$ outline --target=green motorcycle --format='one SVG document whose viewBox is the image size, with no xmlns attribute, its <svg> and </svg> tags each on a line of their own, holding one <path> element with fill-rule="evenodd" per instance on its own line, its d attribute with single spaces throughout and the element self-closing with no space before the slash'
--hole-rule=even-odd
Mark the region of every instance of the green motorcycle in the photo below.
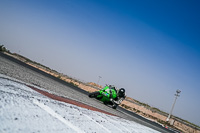
<svg viewBox="0 0 200 133">
<path fill-rule="evenodd" d="M 113 109 L 116 109 L 118 105 L 119 104 L 115 103 L 113 99 L 116 99 L 117 97 L 117 89 L 116 91 L 115 87 L 111 86 L 107 86 L 109 85 L 106 86 L 102 89 L 99 91 L 93 92 L 88 94 L 90 95 L 87 95 L 91 98 L 96 98 L 96 99 L 101 101 L 106 105 L 111 105 Z"/>
</svg>

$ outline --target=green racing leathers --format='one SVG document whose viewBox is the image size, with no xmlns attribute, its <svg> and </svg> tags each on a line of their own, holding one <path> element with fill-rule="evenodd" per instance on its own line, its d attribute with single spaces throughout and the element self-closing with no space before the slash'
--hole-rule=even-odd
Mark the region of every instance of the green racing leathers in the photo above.
<svg viewBox="0 0 200 133">
<path fill-rule="evenodd" d="M 118 90 L 115 89 L 115 87 L 109 85 L 108 87 L 108 85 L 106 86 L 102 89 L 99 91 L 91 93 L 89 95 L 90 98 L 95 98 L 101 101 L 105 104 L 108 105 L 106 104 L 112 105 L 112 108 L 116 109 L 116 108 L 125 98 L 125 96 L 121 97 L 118 96 Z"/>
<path fill-rule="evenodd" d="M 98 98 L 102 97 L 101 101 L 106 102 L 110 102 L 111 100 L 116 98 L 117 96 L 117 94 L 116 89 L 108 86 L 105 86 L 104 88 L 99 91 L 100 95 L 96 97 Z"/>
</svg>

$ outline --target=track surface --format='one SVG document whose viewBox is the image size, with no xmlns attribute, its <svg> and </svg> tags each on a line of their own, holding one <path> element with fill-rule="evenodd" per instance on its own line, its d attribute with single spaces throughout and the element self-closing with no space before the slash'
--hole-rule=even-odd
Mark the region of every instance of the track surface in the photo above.
<svg viewBox="0 0 200 133">
<path fill-rule="evenodd" d="M 107 106 L 96 100 L 92 99 L 91 99 L 87 96 L 88 92 L 85 91 L 68 83 L 63 81 L 48 74 L 35 68 L 28 65 L 11 57 L 4 54 L 0 52 L 0 73 L 9 76 L 23 81 L 40 87 L 52 92 L 56 95 L 62 97 L 71 99 L 77 101 L 104 111 L 117 116 L 121 117 L 125 119 L 134 121 L 146 126 L 154 129 L 163 133 L 167 133 L 172 131 L 166 129 L 158 124 L 150 121 L 136 114 L 126 110 L 120 107 L 115 110 Z"/>
</svg>

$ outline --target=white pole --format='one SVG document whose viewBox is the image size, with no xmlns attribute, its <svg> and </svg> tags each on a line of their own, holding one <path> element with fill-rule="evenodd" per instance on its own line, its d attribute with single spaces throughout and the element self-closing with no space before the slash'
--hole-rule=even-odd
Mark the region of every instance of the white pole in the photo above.
<svg viewBox="0 0 200 133">
<path fill-rule="evenodd" d="M 100 78 L 102 78 L 100 75 L 98 79 L 97 86 L 99 84 Z"/>
<path fill-rule="evenodd" d="M 175 99 L 170 112 L 166 120 L 168 122 L 170 118 L 170 116 L 171 116 L 176 102 L 177 98 L 177 97 L 181 96 L 178 94 L 182 91 L 178 90 L 177 90 L 175 95 Z"/>
</svg>

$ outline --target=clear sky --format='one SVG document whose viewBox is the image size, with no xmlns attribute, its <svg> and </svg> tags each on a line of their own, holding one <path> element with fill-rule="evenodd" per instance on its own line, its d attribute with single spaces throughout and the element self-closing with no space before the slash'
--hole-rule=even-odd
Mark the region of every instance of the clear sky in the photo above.
<svg viewBox="0 0 200 133">
<path fill-rule="evenodd" d="M 0 44 L 3 45 L 11 51 L 18 53 L 65 74 L 86 82 L 93 82 L 97 83 L 99 75 L 102 77 L 99 82 L 100 85 L 111 84 L 125 88 L 128 96 L 145 103 L 158 108 L 169 113 L 174 99 L 174 95 L 177 89 L 182 90 L 181 94 L 176 103 L 173 114 L 196 124 L 200 126 L 200 103 L 200 37 L 200 4 L 199 0 L 169 0 L 165 1 L 161 0 L 8 0 L 0 0 Z"/>
</svg>

